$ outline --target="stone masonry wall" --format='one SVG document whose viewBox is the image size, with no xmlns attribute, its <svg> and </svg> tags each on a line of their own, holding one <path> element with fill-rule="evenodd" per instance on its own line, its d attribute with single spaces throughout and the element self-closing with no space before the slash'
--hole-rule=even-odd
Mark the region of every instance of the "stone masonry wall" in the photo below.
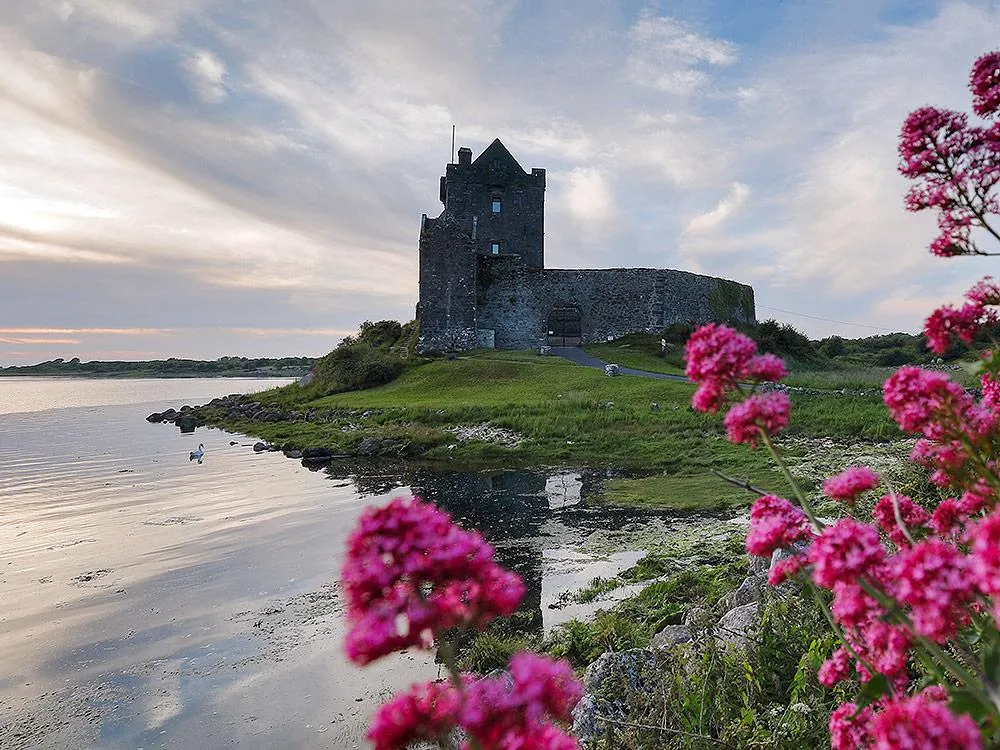
<svg viewBox="0 0 1000 750">
<path fill-rule="evenodd" d="M 417 316 L 420 321 L 420 336 L 417 347 L 422 351 L 434 350 L 439 351 L 468 350 L 476 347 L 476 254 L 471 240 L 449 213 L 445 212 L 438 219 L 423 219 L 420 237 L 419 284 L 420 294 Z"/>
<path fill-rule="evenodd" d="M 495 346 L 499 349 L 533 348 L 545 344 L 549 315 L 554 308 L 574 307 L 580 311 L 583 344 L 604 341 L 633 332 L 655 333 L 673 322 L 707 322 L 715 320 L 753 321 L 755 317 L 752 288 L 735 282 L 681 271 L 652 269 L 526 270 L 517 258 L 482 258 L 479 263 L 477 291 L 477 327 L 494 331 Z"/>
</svg>

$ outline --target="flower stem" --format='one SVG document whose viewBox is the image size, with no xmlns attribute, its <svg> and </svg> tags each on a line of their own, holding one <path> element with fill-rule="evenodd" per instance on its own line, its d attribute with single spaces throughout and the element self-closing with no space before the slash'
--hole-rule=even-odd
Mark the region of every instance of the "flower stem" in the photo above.
<svg viewBox="0 0 1000 750">
<path fill-rule="evenodd" d="M 810 521 L 819 532 L 826 526 L 819 519 L 812 506 L 805 494 L 801 489 L 777 450 L 766 431 L 759 427 L 763 442 L 774 459 L 779 469 L 790 485 L 803 510 L 806 514 Z"/>
</svg>

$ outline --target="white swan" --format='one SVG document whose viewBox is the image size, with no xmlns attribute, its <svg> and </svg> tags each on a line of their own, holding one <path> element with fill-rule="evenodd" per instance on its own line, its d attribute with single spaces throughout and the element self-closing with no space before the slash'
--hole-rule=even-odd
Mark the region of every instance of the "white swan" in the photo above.
<svg viewBox="0 0 1000 750">
<path fill-rule="evenodd" d="M 197 450 L 191 451 L 189 456 L 189 460 L 196 460 L 200 463 L 202 461 L 204 454 L 204 445 L 200 443 Z"/>
</svg>

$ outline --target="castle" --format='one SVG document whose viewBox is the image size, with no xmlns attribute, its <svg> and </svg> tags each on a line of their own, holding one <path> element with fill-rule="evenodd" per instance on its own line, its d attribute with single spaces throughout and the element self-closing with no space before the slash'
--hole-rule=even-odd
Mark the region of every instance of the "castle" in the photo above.
<svg viewBox="0 0 1000 750">
<path fill-rule="evenodd" d="M 467 146 L 458 150 L 458 163 L 449 163 L 440 181 L 440 198 L 445 208 L 437 219 L 422 216 L 419 246 L 419 300 L 416 313 L 420 324 L 420 351 L 458 351 L 476 348 L 525 349 L 543 345 L 571 346 L 614 339 L 631 332 L 657 333 L 671 323 L 712 321 L 755 322 L 753 288 L 732 281 L 675 270 L 627 268 L 582 270 L 544 268 L 544 214 L 545 170 L 535 168 L 526 173 L 498 138 L 475 159 Z"/>
</svg>

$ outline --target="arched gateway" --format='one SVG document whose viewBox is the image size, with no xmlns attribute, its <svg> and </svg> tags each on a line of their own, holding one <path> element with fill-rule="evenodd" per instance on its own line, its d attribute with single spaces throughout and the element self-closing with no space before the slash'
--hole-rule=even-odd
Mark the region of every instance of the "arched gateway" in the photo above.
<svg viewBox="0 0 1000 750">
<path fill-rule="evenodd" d="M 581 342 L 581 317 L 578 309 L 571 307 L 559 307 L 552 310 L 548 318 L 547 337 L 547 343 L 551 346 L 579 346 Z"/>
</svg>

